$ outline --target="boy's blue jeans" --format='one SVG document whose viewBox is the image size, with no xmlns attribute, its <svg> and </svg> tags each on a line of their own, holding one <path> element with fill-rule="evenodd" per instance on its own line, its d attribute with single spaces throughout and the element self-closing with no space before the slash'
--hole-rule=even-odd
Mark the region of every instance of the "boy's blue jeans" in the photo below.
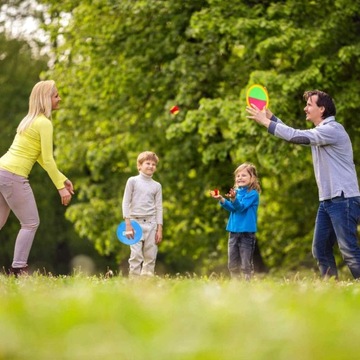
<svg viewBox="0 0 360 360">
<path fill-rule="evenodd" d="M 250 279 L 253 268 L 253 256 L 255 245 L 256 238 L 255 237 L 255 233 L 245 232 L 239 233 L 229 232 L 228 249 L 228 267 L 231 277 L 238 277 L 243 273 L 246 279 Z"/>
<path fill-rule="evenodd" d="M 360 248 L 358 244 L 357 233 L 357 227 L 360 217 L 360 197 L 345 198 L 341 196 L 329 200 L 321 201 L 318 210 L 315 227 L 312 250 L 314 256 L 317 261 L 322 276 L 337 277 L 338 273 L 333 250 L 334 245 L 337 241 L 342 257 L 349 268 L 354 278 L 360 278 Z"/>
</svg>

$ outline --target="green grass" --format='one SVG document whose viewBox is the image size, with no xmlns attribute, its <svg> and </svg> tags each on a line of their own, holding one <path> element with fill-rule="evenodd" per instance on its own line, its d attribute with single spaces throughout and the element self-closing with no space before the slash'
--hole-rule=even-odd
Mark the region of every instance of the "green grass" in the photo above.
<svg viewBox="0 0 360 360">
<path fill-rule="evenodd" d="M 133 359 L 202 359 L 206 360 L 233 359 L 289 359 L 293 360 L 304 359 L 360 359 L 360 283 L 348 281 L 334 281 L 324 282 L 315 278 L 277 278 L 255 279 L 250 283 L 219 278 L 159 278 L 132 280 L 120 277 L 108 279 L 78 275 L 66 277 L 49 277 L 37 275 L 15 279 L 0 275 L 0 359 L 76 359 Z"/>
</svg>

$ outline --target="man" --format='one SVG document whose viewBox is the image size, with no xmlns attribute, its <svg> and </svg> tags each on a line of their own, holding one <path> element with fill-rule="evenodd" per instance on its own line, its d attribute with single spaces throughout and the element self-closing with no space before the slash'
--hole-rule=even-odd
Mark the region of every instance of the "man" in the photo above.
<svg viewBox="0 0 360 360">
<path fill-rule="evenodd" d="M 269 111 L 263 112 L 253 105 L 245 110 L 251 115 L 247 117 L 266 127 L 269 133 L 292 143 L 311 146 L 314 170 L 319 192 L 319 198 L 320 202 L 316 219 L 312 249 L 313 255 L 317 260 L 321 275 L 325 277 L 339 277 L 333 251 L 333 245 L 337 242 L 343 258 L 354 278 L 360 278 L 360 249 L 357 238 L 357 226 L 360 216 L 360 195 L 356 171 L 353 159 L 353 153 L 351 141 L 343 126 L 335 120 L 336 108 L 332 98 L 324 92 L 317 90 L 304 92 L 306 119 L 314 124 L 315 128 L 307 130 L 297 130 L 286 125 Z"/>
</svg>

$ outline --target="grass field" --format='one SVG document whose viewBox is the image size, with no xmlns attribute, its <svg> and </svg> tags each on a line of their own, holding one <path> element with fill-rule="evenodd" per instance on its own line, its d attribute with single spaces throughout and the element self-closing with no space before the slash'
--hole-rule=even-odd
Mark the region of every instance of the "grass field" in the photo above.
<svg viewBox="0 0 360 360">
<path fill-rule="evenodd" d="M 72 359 L 130 359 L 202 359 L 206 360 L 233 359 L 317 359 L 360 359 L 360 283 L 348 281 L 332 281 L 324 282 L 314 277 L 271 278 L 255 279 L 249 283 L 219 278 L 157 278 L 133 280 L 117 276 L 109 279 L 101 277 L 87 277 L 80 274 L 66 277 L 53 277 L 36 275 L 16 279 L 0 274 L 0 359 Z"/>
</svg>

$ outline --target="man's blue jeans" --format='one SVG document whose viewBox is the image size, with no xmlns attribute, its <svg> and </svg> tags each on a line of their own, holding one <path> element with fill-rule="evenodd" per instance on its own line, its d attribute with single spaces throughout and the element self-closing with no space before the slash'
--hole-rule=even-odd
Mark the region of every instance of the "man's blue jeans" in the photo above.
<svg viewBox="0 0 360 360">
<path fill-rule="evenodd" d="M 312 251 L 314 256 L 317 260 L 321 275 L 338 278 L 338 273 L 333 250 L 335 243 L 338 244 L 341 254 L 346 264 L 349 268 L 354 278 L 360 278 L 360 248 L 358 244 L 357 233 L 357 227 L 360 217 L 360 197 L 345 198 L 341 196 L 329 200 L 321 201 L 318 210 L 315 226 Z"/>
<path fill-rule="evenodd" d="M 250 279 L 253 268 L 253 256 L 255 245 L 256 238 L 255 237 L 255 233 L 245 232 L 239 233 L 229 232 L 228 249 L 228 267 L 231 277 L 240 277 L 242 271 L 246 279 Z"/>
</svg>

